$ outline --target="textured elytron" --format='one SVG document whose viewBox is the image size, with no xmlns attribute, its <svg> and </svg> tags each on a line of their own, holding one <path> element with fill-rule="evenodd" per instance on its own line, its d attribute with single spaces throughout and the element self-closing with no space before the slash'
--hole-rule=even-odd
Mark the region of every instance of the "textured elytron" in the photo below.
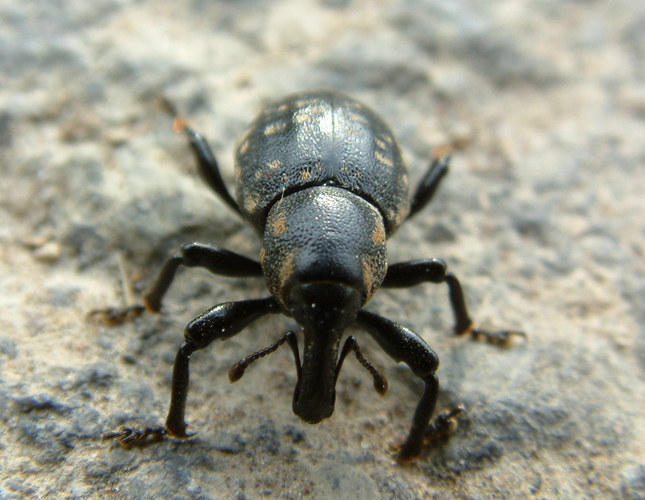
<svg viewBox="0 0 645 500">
<path fill-rule="evenodd" d="M 252 222 L 258 232 L 262 233 L 268 212 L 277 200 L 304 187 L 319 185 L 333 185 L 349 190 L 374 204 L 384 217 L 386 234 L 391 234 L 404 220 L 409 210 L 409 193 L 406 167 L 402 159 L 399 147 L 390 130 L 380 118 L 362 104 L 341 95 L 329 93 L 318 93 L 293 96 L 270 106 L 255 120 L 239 142 L 236 153 L 236 192 L 238 201 L 246 218 Z"/>
</svg>

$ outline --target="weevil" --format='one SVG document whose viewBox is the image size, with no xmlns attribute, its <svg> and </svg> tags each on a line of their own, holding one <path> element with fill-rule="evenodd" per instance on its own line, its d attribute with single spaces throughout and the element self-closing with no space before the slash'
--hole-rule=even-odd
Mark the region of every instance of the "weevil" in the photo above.
<svg viewBox="0 0 645 500">
<path fill-rule="evenodd" d="M 250 364 L 286 343 L 295 357 L 297 378 L 292 405 L 294 413 L 307 423 L 316 424 L 333 415 L 337 380 L 344 360 L 351 351 L 372 375 L 375 389 L 383 395 L 387 389 L 387 380 L 363 355 L 355 337 L 349 336 L 340 348 L 345 330 L 352 325 L 367 332 L 389 356 L 398 362 L 404 362 L 425 385 L 408 434 L 396 457 L 403 462 L 417 458 L 428 441 L 453 431 L 462 405 L 439 415 L 431 422 L 438 395 L 438 356 L 417 333 L 402 325 L 363 309 L 379 288 L 411 287 L 425 282 L 446 284 L 455 321 L 454 334 L 468 334 L 505 345 L 516 330 L 487 331 L 474 327 L 466 305 L 461 284 L 442 259 L 434 258 L 387 264 L 386 241 L 402 223 L 421 211 L 432 199 L 449 166 L 449 156 L 434 158 L 411 197 L 408 185 L 408 172 L 396 139 L 382 119 L 360 102 L 332 91 L 295 94 L 268 106 L 253 122 L 237 144 L 235 159 L 236 199 L 228 191 L 215 158 L 205 138 L 186 123 L 166 100 L 166 106 L 175 116 L 176 129 L 186 134 L 201 176 L 223 201 L 253 227 L 263 242 L 257 260 L 215 247 L 191 242 L 166 261 L 150 289 L 143 296 L 143 304 L 93 311 L 114 324 L 144 311 L 160 312 L 162 301 L 180 267 L 201 267 L 217 275 L 233 277 L 265 277 L 270 297 L 223 303 L 204 311 L 185 327 L 184 340 L 176 355 L 172 376 L 170 409 L 164 427 L 125 427 L 104 437 L 118 439 L 127 447 L 168 436 L 189 438 L 185 416 L 191 355 L 215 341 L 229 339 L 263 316 L 280 313 L 293 318 L 300 328 L 304 343 L 301 359 L 296 332 L 287 332 L 275 343 L 242 359 L 228 371 L 231 382 L 238 380 Z"/>
</svg>

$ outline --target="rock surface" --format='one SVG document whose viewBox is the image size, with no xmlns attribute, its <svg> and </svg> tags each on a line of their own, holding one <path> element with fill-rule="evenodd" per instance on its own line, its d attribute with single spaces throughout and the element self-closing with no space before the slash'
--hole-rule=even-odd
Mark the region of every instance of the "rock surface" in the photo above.
<svg viewBox="0 0 645 500">
<path fill-rule="evenodd" d="M 645 141 L 645 3 L 632 1 L 496 2 L 415 0 L 380 2 L 337 0 L 141 2 L 0 2 L 0 170 L 3 181 L 0 214 L 0 498 L 508 498 L 645 498 Z M 233 144 L 263 103 L 296 90 L 337 88 L 371 105 L 392 126 L 404 150 L 413 183 L 421 177 L 434 148 L 453 148 L 453 167 L 431 207 L 402 227 L 389 244 L 390 261 L 436 256 L 444 258 L 464 283 L 472 313 L 484 327 L 521 327 L 530 337 L 504 349 L 449 335 L 452 320 L 444 286 L 378 292 L 368 308 L 416 329 L 440 356 L 441 408 L 463 403 L 469 408 L 450 440 L 407 467 L 394 464 L 390 447 L 404 438 L 421 386 L 404 365 L 396 365 L 363 332 L 355 331 L 366 355 L 388 375 L 390 392 L 380 399 L 359 364 L 349 358 L 340 378 L 335 416 L 318 426 L 305 425 L 290 411 L 295 372 L 290 352 L 284 348 L 253 366 L 239 383 L 229 386 L 225 372 L 237 359 L 272 342 L 293 323 L 279 316 L 258 323 L 237 337 L 194 354 L 187 417 L 197 437 L 185 443 L 167 441 L 143 450 L 127 450 L 99 440 L 102 433 L 126 422 L 161 423 L 167 410 L 171 367 L 186 321 L 215 303 L 266 295 L 262 281 L 219 278 L 194 270 L 182 272 L 166 299 L 166 313 L 110 328 L 84 318 L 92 308 L 134 301 L 123 289 L 123 275 L 133 282 L 135 299 L 164 259 L 183 242 L 198 240 L 256 257 L 260 245 L 253 232 L 199 182 L 186 145 L 157 103 L 160 94 L 169 97 L 210 140 L 231 185 Z"/>
</svg>

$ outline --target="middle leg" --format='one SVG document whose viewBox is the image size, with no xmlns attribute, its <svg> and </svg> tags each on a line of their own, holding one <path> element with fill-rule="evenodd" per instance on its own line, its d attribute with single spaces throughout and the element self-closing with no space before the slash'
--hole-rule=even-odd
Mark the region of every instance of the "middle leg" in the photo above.
<svg viewBox="0 0 645 500">
<path fill-rule="evenodd" d="M 161 310 L 163 299 L 174 279 L 177 271 L 181 266 L 205 268 L 213 274 L 231 277 L 259 277 L 263 275 L 260 263 L 254 260 L 227 250 L 196 243 L 191 243 L 183 246 L 179 252 L 164 263 L 154 283 L 143 295 L 143 304 L 137 304 L 119 308 L 113 307 L 91 311 L 89 315 L 98 317 L 110 325 L 120 324 L 129 318 L 140 315 L 146 310 L 157 313 Z"/>
<path fill-rule="evenodd" d="M 507 345 L 513 335 L 526 336 L 523 332 L 512 330 L 489 331 L 474 327 L 466 305 L 463 289 L 457 277 L 452 273 L 447 271 L 447 265 L 443 260 L 435 258 L 398 263 L 389 266 L 382 287 L 397 288 L 411 287 L 425 282 L 438 283 L 446 283 L 449 290 L 449 297 L 455 320 L 454 332 L 458 335 L 470 334 L 474 338 L 482 337 L 492 343 Z"/>
</svg>

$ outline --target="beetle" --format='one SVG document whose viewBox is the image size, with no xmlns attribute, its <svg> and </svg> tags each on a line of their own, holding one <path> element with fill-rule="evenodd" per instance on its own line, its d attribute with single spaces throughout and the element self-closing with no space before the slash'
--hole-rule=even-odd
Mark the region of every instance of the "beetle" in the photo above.
<svg viewBox="0 0 645 500">
<path fill-rule="evenodd" d="M 185 416 L 191 354 L 216 341 L 230 338 L 264 315 L 281 313 L 296 320 L 305 342 L 301 360 L 296 333 L 287 331 L 277 342 L 242 359 L 228 371 L 231 382 L 238 380 L 250 364 L 287 343 L 295 358 L 297 377 L 292 406 L 294 413 L 307 423 L 316 424 L 332 415 L 335 404 L 335 386 L 344 360 L 351 351 L 372 375 L 375 389 L 383 395 L 387 389 L 387 379 L 364 357 L 354 336 L 349 336 L 340 349 L 345 330 L 353 325 L 366 331 L 396 362 L 404 362 L 425 385 L 413 417 L 411 428 L 396 457 L 403 462 L 419 457 L 425 442 L 454 431 L 461 405 L 432 419 L 438 395 L 438 357 L 420 336 L 405 326 L 363 309 L 379 287 L 409 287 L 426 282 L 446 284 L 455 320 L 454 331 L 506 345 L 511 335 L 523 333 L 511 330 L 487 331 L 473 327 L 460 282 L 441 259 L 433 258 L 387 265 L 386 241 L 402 223 L 423 209 L 432 199 L 449 166 L 449 156 L 434 158 L 411 197 L 408 186 L 408 172 L 396 139 L 382 119 L 362 103 L 336 92 L 321 91 L 291 95 L 266 107 L 251 124 L 236 146 L 235 165 L 236 199 L 228 192 L 215 158 L 205 138 L 186 123 L 167 100 L 165 105 L 175 117 L 176 130 L 186 134 L 201 176 L 223 201 L 254 228 L 263 243 L 257 260 L 215 247 L 191 242 L 166 261 L 150 289 L 143 296 L 143 304 L 92 311 L 115 324 L 145 311 L 158 312 L 179 267 L 201 267 L 217 275 L 233 277 L 264 277 L 271 296 L 265 298 L 223 303 L 206 310 L 186 325 L 184 339 L 176 355 L 172 376 L 170 409 L 164 427 L 125 427 L 104 437 L 117 439 L 125 446 L 134 446 L 166 436 L 189 438 Z"/>
</svg>

